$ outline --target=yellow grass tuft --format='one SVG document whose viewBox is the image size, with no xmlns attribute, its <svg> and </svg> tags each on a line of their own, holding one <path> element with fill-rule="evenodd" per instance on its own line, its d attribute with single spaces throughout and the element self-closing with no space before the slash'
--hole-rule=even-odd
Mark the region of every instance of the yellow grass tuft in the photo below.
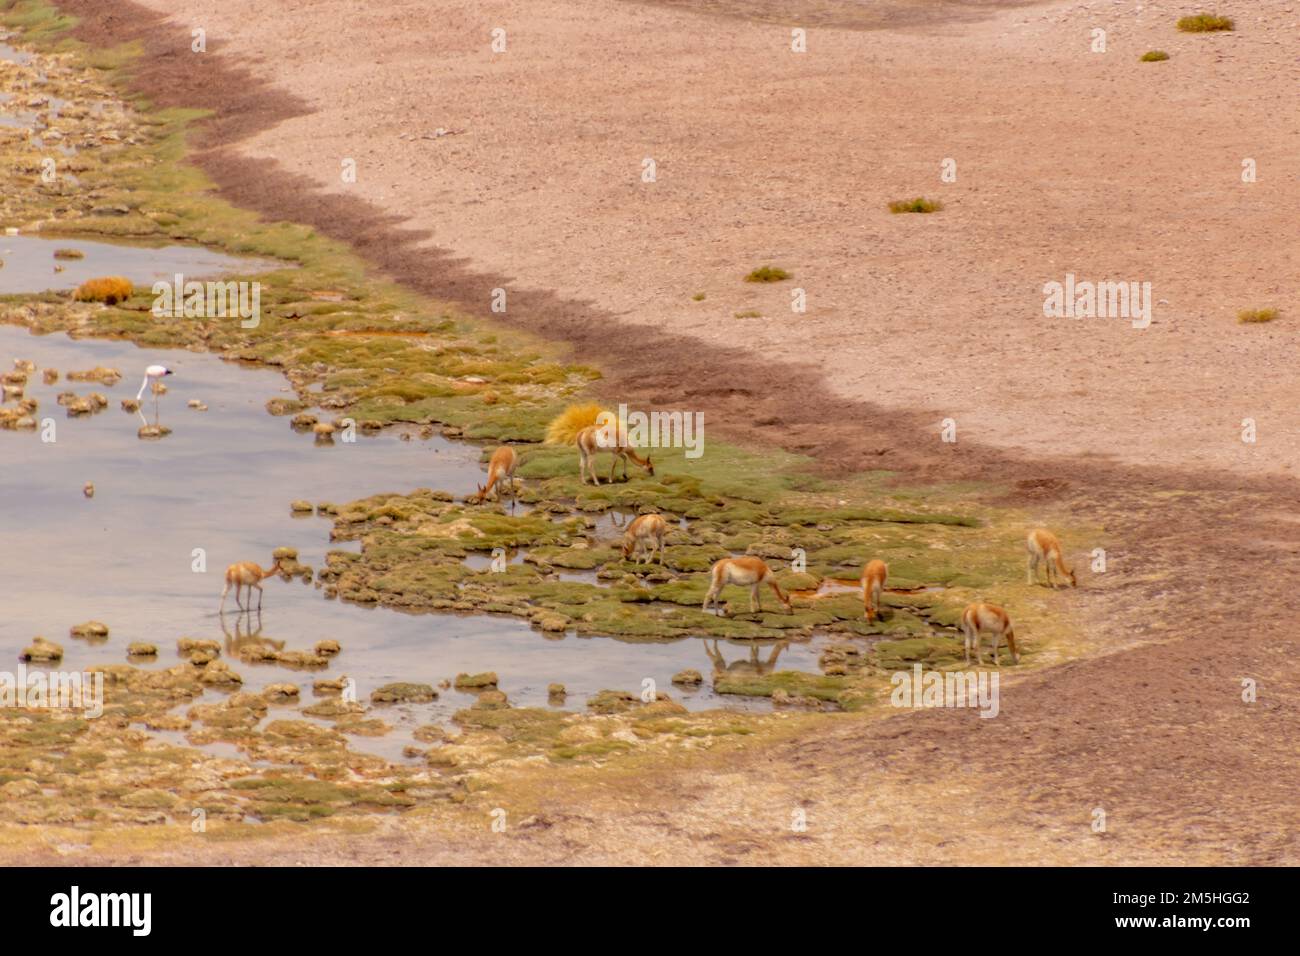
<svg viewBox="0 0 1300 956">
<path fill-rule="evenodd" d="M 943 202 L 918 197 L 914 199 L 889 202 L 889 211 L 894 214 L 907 213 L 917 213 L 926 214 L 935 212 L 943 209 Z"/>
<path fill-rule="evenodd" d="M 1238 321 L 1242 323 L 1262 323 L 1272 321 L 1278 317 L 1278 310 L 1274 308 L 1263 308 L 1265 309 L 1242 310 L 1238 313 Z"/>
<path fill-rule="evenodd" d="M 597 424 L 597 419 L 604 410 L 596 402 L 570 406 L 562 413 L 548 424 L 545 443 L 552 445 L 568 445 L 574 443 L 577 435 L 583 428 Z"/>
<path fill-rule="evenodd" d="M 1230 31 L 1234 30 L 1234 23 L 1231 18 L 1205 13 L 1181 18 L 1177 23 L 1177 29 L 1183 32 L 1203 32 Z"/>
<path fill-rule="evenodd" d="M 1169 54 L 1161 50 L 1152 50 L 1143 54 L 1141 58 L 1141 62 L 1157 62 L 1169 60 Z"/>
<path fill-rule="evenodd" d="M 111 305 L 127 299 L 132 295 L 133 287 L 131 281 L 123 277 L 118 276 L 91 279 L 84 282 L 74 291 L 74 301 L 101 302 Z"/>
</svg>

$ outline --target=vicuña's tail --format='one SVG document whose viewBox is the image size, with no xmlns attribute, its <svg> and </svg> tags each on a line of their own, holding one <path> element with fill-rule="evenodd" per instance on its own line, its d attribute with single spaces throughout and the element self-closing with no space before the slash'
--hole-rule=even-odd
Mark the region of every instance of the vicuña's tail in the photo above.
<svg viewBox="0 0 1300 956">
<path fill-rule="evenodd" d="M 587 404 L 570 406 L 548 424 L 545 440 L 545 444 L 558 445 L 570 445 L 574 443 L 579 432 L 584 428 L 598 424 L 599 417 L 604 410 L 596 402 Z"/>
</svg>

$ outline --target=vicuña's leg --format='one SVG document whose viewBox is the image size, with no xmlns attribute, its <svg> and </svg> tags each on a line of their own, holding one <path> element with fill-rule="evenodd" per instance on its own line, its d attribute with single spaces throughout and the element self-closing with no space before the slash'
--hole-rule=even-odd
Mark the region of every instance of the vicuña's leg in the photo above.
<svg viewBox="0 0 1300 956">
<path fill-rule="evenodd" d="M 718 594 L 718 587 L 711 585 L 705 596 L 702 608 L 702 610 L 706 612 Z"/>
<path fill-rule="evenodd" d="M 257 610 L 260 612 L 262 606 L 263 592 L 263 586 L 259 583 L 252 586 L 257 590 L 259 599 L 258 601 Z M 250 592 L 250 606 L 251 604 L 251 590 Z"/>
<path fill-rule="evenodd" d="M 236 602 L 238 607 L 242 610 L 244 609 L 244 605 L 241 601 L 241 594 L 243 586 L 242 583 L 237 581 L 236 584 Z"/>
<path fill-rule="evenodd" d="M 1037 559 L 1031 552 L 1027 558 L 1027 584 L 1032 585 L 1036 582 Z"/>
<path fill-rule="evenodd" d="M 759 593 L 759 583 L 755 583 L 751 588 L 751 613 L 758 613 L 761 609 L 761 599 Z"/>
</svg>

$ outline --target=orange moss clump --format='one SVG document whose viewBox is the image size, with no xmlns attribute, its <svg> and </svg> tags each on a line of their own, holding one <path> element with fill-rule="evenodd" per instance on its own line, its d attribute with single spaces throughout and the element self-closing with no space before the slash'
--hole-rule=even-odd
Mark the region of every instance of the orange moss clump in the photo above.
<svg viewBox="0 0 1300 956">
<path fill-rule="evenodd" d="M 83 283 L 76 289 L 73 297 L 75 301 L 102 302 L 110 305 L 126 300 L 131 296 L 133 289 L 132 282 L 122 276 L 90 279 Z"/>
</svg>

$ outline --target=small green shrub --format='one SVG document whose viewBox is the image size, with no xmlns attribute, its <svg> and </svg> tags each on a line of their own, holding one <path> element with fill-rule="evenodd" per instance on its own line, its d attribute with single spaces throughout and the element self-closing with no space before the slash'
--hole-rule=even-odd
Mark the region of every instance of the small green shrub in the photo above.
<svg viewBox="0 0 1300 956">
<path fill-rule="evenodd" d="M 1242 323 L 1261 323 L 1270 322 L 1277 318 L 1279 314 L 1277 308 L 1266 308 L 1264 309 L 1255 309 L 1243 310 L 1238 313 L 1238 321 Z"/>
<path fill-rule="evenodd" d="M 1141 62 L 1155 62 L 1168 60 L 1170 55 L 1166 52 L 1161 50 L 1152 50 L 1143 54 L 1141 58 Z"/>
<path fill-rule="evenodd" d="M 1178 30 L 1185 32 L 1201 32 L 1230 31 L 1234 29 L 1234 24 L 1231 18 L 1205 13 L 1201 13 L 1191 16 L 1183 17 L 1177 23 Z"/>
<path fill-rule="evenodd" d="M 750 282 L 776 282 L 785 280 L 790 278 L 790 274 L 782 268 L 770 266 L 763 266 L 752 271 L 745 277 L 745 281 Z"/>
<path fill-rule="evenodd" d="M 907 213 L 930 213 L 941 210 L 943 206 L 942 202 L 929 200 L 921 197 L 909 200 L 900 200 L 889 203 L 889 211 L 894 214 Z"/>
</svg>

